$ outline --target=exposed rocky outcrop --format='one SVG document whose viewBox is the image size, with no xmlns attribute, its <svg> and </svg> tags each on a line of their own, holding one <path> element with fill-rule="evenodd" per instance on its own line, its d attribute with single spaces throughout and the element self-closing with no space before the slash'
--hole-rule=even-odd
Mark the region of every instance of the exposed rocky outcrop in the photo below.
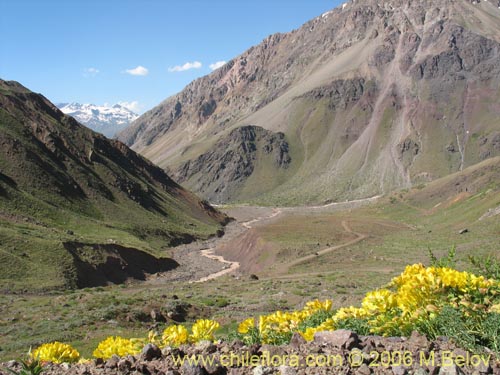
<svg viewBox="0 0 500 375">
<path fill-rule="evenodd" d="M 238 375 L 248 374 L 252 375 L 263 374 L 273 375 L 282 374 L 294 375 L 341 374 L 363 375 L 378 374 L 402 375 L 407 374 L 429 375 L 462 374 L 496 374 L 500 372 L 499 363 L 491 353 L 472 353 L 459 348 L 445 337 L 432 341 L 415 332 L 409 338 L 370 336 L 359 336 L 352 331 L 339 330 L 331 332 L 317 332 L 313 342 L 306 342 L 300 335 L 296 334 L 289 345 L 276 346 L 266 345 L 257 345 L 246 346 L 240 341 L 229 343 L 224 342 L 214 344 L 208 341 L 191 346 L 182 346 L 178 349 L 166 348 L 162 351 L 150 344 L 145 346 L 141 354 L 122 358 L 115 356 L 106 361 L 95 360 L 88 364 L 68 365 L 49 365 L 43 373 L 48 375 L 65 374 L 69 375 L 140 374 L 160 375 L 161 374 Z M 11 369 L 19 369 L 19 364 L 14 361 L 6 364 Z M 187 358 L 200 358 L 200 364 L 189 363 Z M 8 375 L 2 370 L 0 366 L 0 375 Z"/>
<path fill-rule="evenodd" d="M 310 21 L 290 33 L 272 35 L 214 72 L 191 83 L 183 91 L 144 114 L 118 137 L 152 160 L 180 175 L 186 163 L 206 153 L 205 144 L 221 139 L 231 129 L 251 123 L 273 132 L 283 132 L 294 155 L 293 166 L 286 175 L 277 174 L 266 190 L 259 190 L 258 197 L 285 202 L 290 199 L 316 201 L 362 197 L 416 184 L 435 179 L 500 154 L 492 141 L 499 126 L 500 110 L 498 104 L 500 81 L 500 12 L 495 1 L 364 0 L 351 1 Z M 191 178 L 185 185 L 213 199 L 218 182 L 215 178 L 208 187 Z M 219 195 L 218 201 L 255 198 L 256 193 L 249 178 L 240 195 Z M 450 155 L 445 147 L 452 143 L 457 152 Z M 256 166 L 251 175 L 262 174 L 261 166 Z"/>
<path fill-rule="evenodd" d="M 229 200 L 237 196 L 239 189 L 252 174 L 258 163 L 268 163 L 276 169 L 287 169 L 291 161 L 288 144 L 283 133 L 275 133 L 256 126 L 242 126 L 233 130 L 226 136 L 220 139 L 210 150 L 193 160 L 189 160 L 181 165 L 173 174 L 180 183 L 190 180 L 190 185 L 195 184 L 200 192 L 211 201 L 218 202 Z"/>
</svg>

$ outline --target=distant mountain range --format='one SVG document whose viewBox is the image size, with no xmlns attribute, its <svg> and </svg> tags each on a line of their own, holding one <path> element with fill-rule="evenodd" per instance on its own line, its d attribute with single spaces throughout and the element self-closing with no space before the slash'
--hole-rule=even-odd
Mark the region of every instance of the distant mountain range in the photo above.
<svg viewBox="0 0 500 375">
<path fill-rule="evenodd" d="M 60 103 L 56 105 L 62 112 L 73 117 L 78 121 L 91 129 L 111 138 L 118 132 L 128 126 L 133 121 L 140 116 L 127 108 L 119 104 L 111 106 L 106 105 L 100 106 L 92 104 L 68 103 Z"/>
<path fill-rule="evenodd" d="M 213 202 L 250 201 L 267 204 L 299 204 L 361 198 L 427 183 L 500 154 L 500 12 L 497 1 L 458 0 L 351 0 L 339 7 L 316 17 L 296 30 L 272 35 L 208 75 L 192 82 L 181 92 L 167 99 L 140 117 L 118 135 L 119 139 L 168 171 L 175 180 Z"/>
</svg>

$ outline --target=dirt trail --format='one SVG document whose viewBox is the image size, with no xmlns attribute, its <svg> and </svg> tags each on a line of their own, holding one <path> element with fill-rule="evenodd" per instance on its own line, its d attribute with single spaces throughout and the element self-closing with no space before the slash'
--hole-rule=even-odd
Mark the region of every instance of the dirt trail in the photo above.
<svg viewBox="0 0 500 375">
<path fill-rule="evenodd" d="M 367 234 L 355 232 L 351 229 L 347 221 L 343 220 L 341 223 L 343 228 L 344 228 L 345 232 L 353 234 L 357 237 L 356 238 L 341 244 L 323 249 L 316 252 L 312 254 L 299 258 L 280 267 L 280 272 L 287 273 L 290 268 L 318 257 L 332 252 L 340 249 L 357 243 L 367 238 L 368 236 Z"/>
<path fill-rule="evenodd" d="M 235 272 L 240 268 L 240 262 L 227 260 L 221 255 L 217 254 L 217 250 L 229 242 L 244 235 L 257 225 L 264 225 L 266 221 L 272 220 L 282 214 L 301 214 L 347 210 L 375 201 L 379 196 L 351 201 L 330 203 L 320 206 L 282 207 L 233 206 L 230 210 L 230 216 L 235 216 L 237 220 L 226 226 L 224 236 L 220 238 L 214 238 L 185 245 L 181 245 L 175 248 L 169 249 L 165 256 L 173 259 L 180 265 L 172 271 L 152 275 L 148 278 L 147 285 L 163 285 L 168 282 L 195 282 L 200 283 L 215 279 Z M 290 267 L 314 257 L 325 254 L 343 247 L 349 246 L 366 238 L 364 234 L 353 232 L 347 222 L 342 224 L 346 232 L 356 235 L 355 239 L 339 245 L 321 250 L 316 255 L 312 255 L 298 259 L 285 266 Z"/>
<path fill-rule="evenodd" d="M 222 243 L 218 242 L 213 247 L 206 249 L 202 250 L 200 255 L 207 258 L 212 260 L 216 260 L 221 263 L 223 263 L 225 268 L 219 271 L 210 274 L 194 281 L 195 283 L 205 282 L 225 275 L 233 272 L 240 268 L 240 263 L 238 262 L 225 260 L 223 256 L 215 254 L 216 249 Z M 240 223 L 241 227 L 246 229 L 238 235 L 241 235 L 247 231 L 252 228 L 252 225 L 262 221 L 269 220 L 277 216 L 282 213 L 281 209 L 275 208 L 269 216 L 260 216 L 254 219 Z M 231 236 L 232 239 L 237 236 Z M 226 242 L 229 239 L 225 238 Z M 227 266 L 229 263 L 229 267 Z"/>
<path fill-rule="evenodd" d="M 249 229 L 253 228 L 252 227 L 252 224 L 258 223 L 258 222 L 271 219 L 279 215 L 283 212 L 283 209 L 279 208 L 274 208 L 272 214 L 266 217 L 258 217 L 254 219 L 244 222 L 241 223 L 241 225 Z"/>
<path fill-rule="evenodd" d="M 194 281 L 198 283 L 203 282 L 214 279 L 235 271 L 240 267 L 240 263 L 231 261 L 225 260 L 222 256 L 214 254 L 214 249 L 206 249 L 201 251 L 201 255 L 206 257 L 210 259 L 216 260 L 222 263 L 229 264 L 229 266 L 218 272 L 213 273 L 205 277 L 199 278 L 201 279 Z"/>
<path fill-rule="evenodd" d="M 239 236 L 243 235 L 248 230 L 252 228 L 257 224 L 273 219 L 283 213 L 305 213 L 331 209 L 351 209 L 357 206 L 375 201 L 381 196 L 375 196 L 373 197 L 343 202 L 334 202 L 319 206 L 287 207 L 277 207 L 272 209 L 270 215 L 264 216 L 259 216 L 250 220 L 239 222 L 240 226 L 246 229 L 242 232 L 237 235 Z M 345 243 L 323 249 L 313 254 L 303 257 L 283 266 L 283 271 L 286 272 L 290 268 L 296 265 L 317 257 L 354 244 L 363 240 L 368 237 L 366 234 L 354 232 L 345 220 L 341 222 L 344 229 L 347 233 L 355 234 L 356 238 Z M 224 264 L 225 268 L 219 271 L 212 273 L 197 280 L 194 282 L 203 282 L 214 279 L 233 272 L 240 268 L 240 263 L 226 260 L 223 256 L 215 255 L 215 252 L 220 243 L 216 243 L 215 245 L 207 249 L 201 250 L 201 256 L 205 257 L 212 260 L 217 260 Z M 228 263 L 231 266 L 227 267 Z M 230 236 L 233 238 L 237 236 Z"/>
</svg>

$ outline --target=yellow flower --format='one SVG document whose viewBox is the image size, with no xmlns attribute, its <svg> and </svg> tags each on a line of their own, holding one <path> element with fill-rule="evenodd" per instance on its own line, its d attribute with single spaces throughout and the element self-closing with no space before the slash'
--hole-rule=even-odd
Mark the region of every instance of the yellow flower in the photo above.
<svg viewBox="0 0 500 375">
<path fill-rule="evenodd" d="M 158 337 L 158 333 L 155 331 L 149 331 L 148 334 L 148 340 L 147 338 L 148 343 L 150 343 L 159 346 L 161 345 L 161 341 Z"/>
<path fill-rule="evenodd" d="M 314 335 L 317 331 L 316 332 L 316 328 L 308 327 L 304 332 L 300 332 L 300 335 L 307 341 L 311 341 L 314 339 Z"/>
<path fill-rule="evenodd" d="M 117 336 L 111 336 L 100 342 L 97 348 L 93 351 L 93 356 L 97 358 L 107 359 L 115 355 L 122 357 L 128 355 L 133 355 L 138 354 L 141 350 L 144 343 L 141 339 L 127 339 Z"/>
<path fill-rule="evenodd" d="M 324 331 L 331 331 L 335 330 L 335 322 L 333 318 L 330 318 L 324 321 L 324 322 L 317 327 L 316 326 L 316 330 L 317 332 Z"/>
<path fill-rule="evenodd" d="M 255 322 L 254 318 L 248 318 L 239 324 L 238 328 L 238 332 L 242 334 L 244 334 L 248 333 L 251 329 L 255 327 Z"/>
<path fill-rule="evenodd" d="M 32 358 L 39 359 L 40 361 L 44 361 L 56 363 L 65 363 L 63 362 L 72 363 L 79 361 L 80 356 L 79 352 L 70 345 L 55 341 L 51 343 L 44 344 L 34 350 L 31 354 Z"/>
<path fill-rule="evenodd" d="M 163 346 L 172 346 L 176 347 L 188 342 L 188 331 L 184 326 L 180 325 L 171 325 L 166 328 L 163 332 L 162 338 Z"/>
<path fill-rule="evenodd" d="M 321 301 L 317 299 L 312 301 L 307 302 L 305 307 L 304 310 L 307 311 L 311 311 L 314 313 L 322 310 L 327 312 L 331 310 L 332 306 L 332 301 L 330 300 Z"/>
<path fill-rule="evenodd" d="M 192 333 L 190 337 L 190 341 L 194 342 L 198 342 L 204 340 L 208 340 L 210 341 L 214 340 L 214 333 L 220 326 L 218 322 L 211 320 L 201 319 L 196 321 L 192 328 Z"/>
<path fill-rule="evenodd" d="M 369 316 L 369 313 L 363 308 L 358 308 L 351 306 L 349 307 L 340 308 L 334 315 L 332 319 L 336 322 L 346 319 L 351 318 L 359 319 L 364 318 Z"/>
<path fill-rule="evenodd" d="M 394 293 L 389 290 L 385 289 L 379 289 L 374 291 L 368 292 L 362 302 L 363 309 L 369 312 L 373 312 L 382 313 L 396 306 L 396 299 Z"/>
</svg>

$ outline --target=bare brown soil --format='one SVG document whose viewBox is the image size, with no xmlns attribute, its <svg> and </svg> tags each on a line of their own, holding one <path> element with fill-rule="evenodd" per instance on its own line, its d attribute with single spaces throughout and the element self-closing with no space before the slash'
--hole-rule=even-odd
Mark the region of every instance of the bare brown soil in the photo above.
<svg viewBox="0 0 500 375">
<path fill-rule="evenodd" d="M 352 230 L 347 221 L 341 221 L 346 240 L 334 246 L 328 246 L 312 254 L 302 256 L 287 263 L 281 264 L 277 261 L 277 249 L 275 244 L 264 241 L 261 234 L 255 229 L 271 223 L 285 216 L 327 213 L 352 209 L 377 200 L 378 196 L 364 199 L 347 202 L 330 203 L 322 206 L 287 207 L 287 208 L 270 207 L 242 206 L 232 207 L 224 210 L 229 216 L 234 217 L 235 221 L 227 225 L 224 237 L 182 245 L 171 249 L 165 255 L 177 262 L 179 266 L 175 269 L 168 272 L 154 274 L 149 278 L 148 283 L 158 284 L 174 281 L 203 282 L 229 274 L 237 275 L 256 273 L 267 271 L 276 276 L 287 273 L 289 268 L 364 240 L 369 235 Z"/>
</svg>

